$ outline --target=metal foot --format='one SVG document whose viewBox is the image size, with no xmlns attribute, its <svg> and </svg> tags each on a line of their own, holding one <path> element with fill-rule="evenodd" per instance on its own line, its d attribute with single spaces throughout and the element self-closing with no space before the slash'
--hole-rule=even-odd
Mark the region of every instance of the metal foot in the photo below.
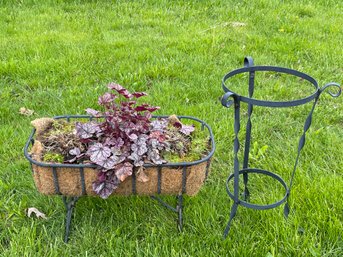
<svg viewBox="0 0 343 257">
<path fill-rule="evenodd" d="M 234 203 L 231 210 L 230 217 L 230 218 L 226 227 L 224 231 L 224 239 L 226 238 L 230 230 L 231 224 L 232 221 L 236 214 L 238 208 L 238 204 L 236 203 Z"/>
<path fill-rule="evenodd" d="M 173 207 L 161 199 L 160 197 L 156 196 L 151 196 L 151 198 L 157 201 L 163 206 L 172 211 L 178 214 L 177 226 L 180 232 L 183 228 L 183 195 L 181 194 L 177 196 L 176 197 L 177 201 L 177 205 L 176 208 Z"/>
<path fill-rule="evenodd" d="M 79 197 L 70 197 L 62 196 L 62 199 L 66 208 L 67 211 L 66 214 L 65 233 L 64 242 L 67 243 L 69 239 L 70 229 L 72 217 L 73 210 L 75 206 L 77 201 L 78 201 Z"/>
</svg>

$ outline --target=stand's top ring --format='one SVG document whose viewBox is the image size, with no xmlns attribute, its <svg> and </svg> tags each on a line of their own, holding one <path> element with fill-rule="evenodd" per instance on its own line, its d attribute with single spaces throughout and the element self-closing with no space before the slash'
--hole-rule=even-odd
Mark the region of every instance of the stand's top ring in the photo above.
<svg viewBox="0 0 343 257">
<path fill-rule="evenodd" d="M 228 73 L 223 77 L 222 84 L 222 89 L 226 92 L 227 98 L 232 96 L 234 98 L 246 103 L 259 106 L 272 107 L 289 107 L 301 105 L 311 101 L 319 95 L 321 91 L 316 80 L 310 76 L 304 73 L 294 70 L 286 68 L 271 66 L 253 66 L 247 65 L 246 67 L 234 70 Z M 311 83 L 314 87 L 315 91 L 310 96 L 300 99 L 288 101 L 274 101 L 258 100 L 253 98 L 241 96 L 230 90 L 228 88 L 225 83 L 228 79 L 238 74 L 249 72 L 252 77 L 255 71 L 271 71 L 288 74 L 299 77 Z M 232 105 L 230 103 L 225 106 Z"/>
</svg>

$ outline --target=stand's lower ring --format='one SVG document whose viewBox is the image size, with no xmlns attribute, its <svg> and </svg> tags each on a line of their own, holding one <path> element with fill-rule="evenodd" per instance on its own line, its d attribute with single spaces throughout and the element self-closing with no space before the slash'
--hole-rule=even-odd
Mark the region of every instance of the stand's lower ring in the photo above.
<svg viewBox="0 0 343 257">
<path fill-rule="evenodd" d="M 283 198 L 280 200 L 274 203 L 266 205 L 262 205 L 254 204 L 239 199 L 239 202 L 236 204 L 239 204 L 248 208 L 250 208 L 260 210 L 265 210 L 274 208 L 279 206 L 287 200 L 289 193 L 289 189 L 286 184 L 284 180 L 279 176 L 274 173 L 264 170 L 259 169 L 247 168 L 248 169 L 243 169 L 238 172 L 238 175 L 253 173 L 261 174 L 266 175 L 273 178 L 279 182 L 285 188 L 286 192 Z M 235 174 L 231 174 L 228 178 L 226 184 L 226 189 L 228 194 L 231 199 L 235 200 L 235 198 L 234 194 L 230 191 L 229 187 L 229 183 L 235 176 Z"/>
</svg>

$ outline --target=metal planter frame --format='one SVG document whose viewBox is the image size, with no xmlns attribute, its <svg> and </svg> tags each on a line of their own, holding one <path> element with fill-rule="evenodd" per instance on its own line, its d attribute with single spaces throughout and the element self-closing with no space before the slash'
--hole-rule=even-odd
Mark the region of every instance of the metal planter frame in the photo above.
<svg viewBox="0 0 343 257">
<path fill-rule="evenodd" d="M 184 203 L 183 198 L 186 193 L 186 174 L 187 168 L 196 165 L 206 162 L 205 180 L 208 174 L 211 160 L 215 150 L 215 144 L 212 129 L 207 123 L 197 118 L 189 116 L 177 116 L 181 120 L 186 119 L 194 121 L 200 124 L 202 130 L 206 129 L 208 133 L 210 149 L 207 155 L 203 158 L 199 160 L 191 162 L 168 163 L 159 165 L 149 164 L 144 164 L 145 169 L 146 168 L 156 167 L 157 177 L 157 195 L 151 195 L 151 198 L 171 211 L 178 215 L 177 224 L 178 228 L 181 232 L 183 228 L 183 213 Z M 34 160 L 29 152 L 30 147 L 34 144 L 34 137 L 36 130 L 33 129 L 24 147 L 24 155 L 30 162 L 32 173 L 33 171 L 32 164 L 43 167 L 51 168 L 53 176 L 55 191 L 56 195 L 61 195 L 61 197 L 66 209 L 65 224 L 65 232 L 64 241 L 68 243 L 70 231 L 73 211 L 79 198 L 86 195 L 86 189 L 84 171 L 85 168 L 95 168 L 98 166 L 91 164 L 68 164 L 46 163 Z M 181 183 L 182 192 L 176 196 L 176 207 L 173 206 L 164 201 L 161 197 L 162 168 L 167 167 L 182 168 L 182 179 Z M 60 192 L 57 172 L 57 168 L 77 168 L 79 173 L 82 187 L 82 196 L 65 196 Z M 81 119 L 92 120 L 97 118 L 86 115 L 64 115 L 54 117 L 54 119 L 64 119 L 69 122 L 74 119 Z M 132 178 L 132 193 L 133 195 L 137 194 L 136 189 L 136 175 L 133 171 Z M 153 118 L 166 118 L 169 116 L 153 116 Z"/>
</svg>

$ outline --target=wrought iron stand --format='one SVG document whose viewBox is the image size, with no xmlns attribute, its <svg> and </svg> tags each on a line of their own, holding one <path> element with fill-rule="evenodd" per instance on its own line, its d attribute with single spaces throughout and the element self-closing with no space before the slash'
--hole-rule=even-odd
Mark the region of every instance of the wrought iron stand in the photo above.
<svg viewBox="0 0 343 257">
<path fill-rule="evenodd" d="M 316 80 L 306 74 L 300 72 L 295 70 L 285 68 L 270 66 L 255 66 L 251 57 L 244 58 L 244 68 L 234 70 L 225 75 L 222 81 L 222 87 L 225 93 L 221 100 L 222 105 L 227 108 L 234 105 L 234 131 L 235 135 L 234 144 L 234 172 L 228 178 L 226 184 L 226 189 L 229 196 L 234 202 L 232 206 L 229 220 L 224 232 L 224 238 L 228 235 L 232 221 L 236 214 L 239 205 L 249 208 L 259 210 L 264 210 L 277 207 L 286 202 L 284 209 L 284 214 L 287 219 L 290 210 L 288 203 L 288 199 L 293 182 L 294 175 L 297 167 L 301 151 L 304 146 L 306 133 L 310 126 L 314 109 L 322 92 L 329 87 L 336 87 L 338 91 L 335 93 L 327 91 L 333 97 L 338 97 L 341 93 L 340 85 L 336 83 L 329 83 L 320 88 Z M 278 175 L 269 171 L 260 169 L 250 168 L 248 164 L 250 147 L 252 122 L 251 124 L 251 116 L 253 112 L 253 107 L 258 106 L 275 108 L 299 106 L 307 103 L 313 100 L 313 105 L 304 125 L 303 132 L 300 138 L 298 146 L 297 154 L 289 185 Z M 255 79 L 255 73 L 260 71 L 265 71 L 292 75 L 309 82 L 314 86 L 314 93 L 307 97 L 301 99 L 289 101 L 268 101 L 253 99 Z M 272 204 L 262 205 L 249 203 L 248 174 L 252 173 L 269 176 L 281 184 L 285 190 L 285 194 L 282 199 Z M 240 95 L 230 90 L 225 83 L 229 78 L 242 73 L 249 73 L 249 92 L 248 97 Z M 244 147 L 243 166 L 241 170 L 238 156 L 240 145 L 239 139 L 240 125 L 240 107 L 242 102 L 248 105 L 248 120 L 246 126 L 245 143 Z M 242 200 L 239 194 L 239 175 L 243 175 L 244 190 Z M 233 193 L 230 191 L 229 184 L 233 179 Z"/>
<path fill-rule="evenodd" d="M 76 206 L 76 204 L 80 197 L 70 197 L 62 196 L 62 199 L 66 209 L 66 212 L 65 229 L 64 241 L 66 244 L 69 240 L 70 231 L 72 218 L 73 211 Z M 158 196 L 151 196 L 151 199 L 155 200 L 163 206 L 170 210 L 178 214 L 177 224 L 179 231 L 182 231 L 183 227 L 183 194 L 179 194 L 181 195 L 176 196 L 177 203 L 176 207 L 174 207 L 164 201 Z"/>
</svg>

